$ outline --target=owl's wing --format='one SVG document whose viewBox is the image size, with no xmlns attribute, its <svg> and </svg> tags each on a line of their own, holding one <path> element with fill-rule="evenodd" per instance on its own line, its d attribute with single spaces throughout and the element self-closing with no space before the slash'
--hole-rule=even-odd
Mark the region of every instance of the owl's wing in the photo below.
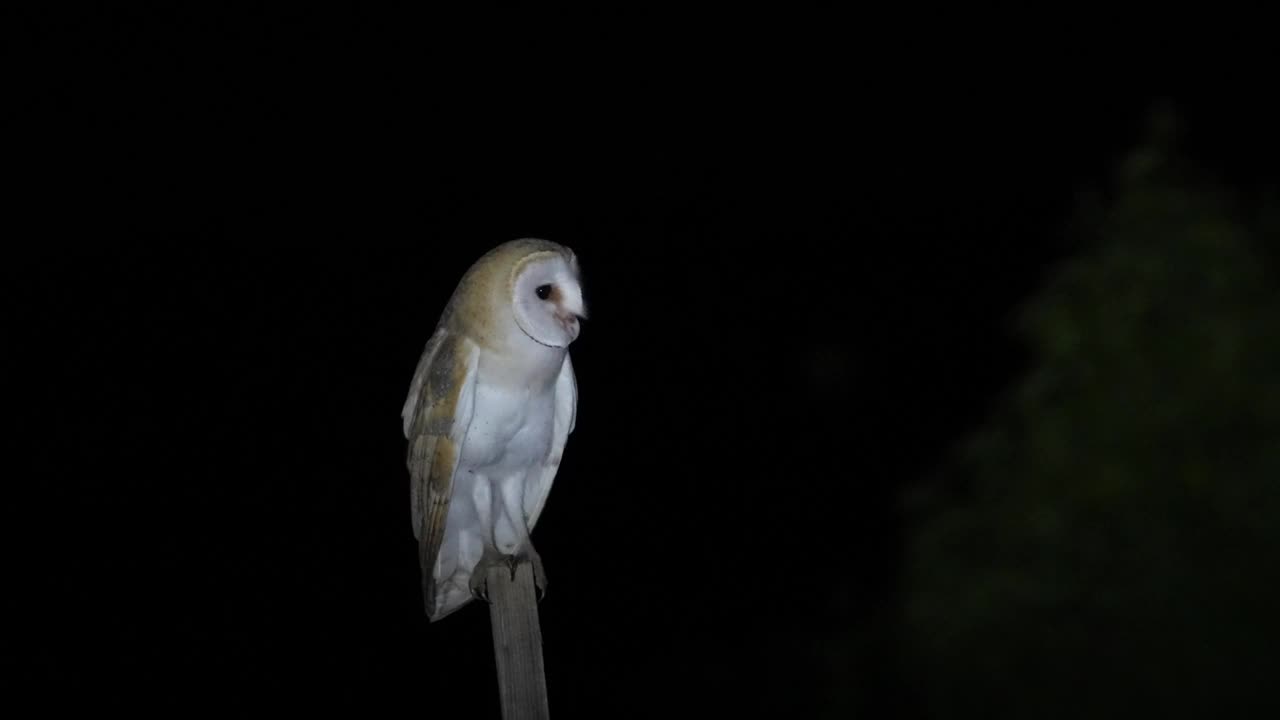
<svg viewBox="0 0 1280 720">
<path fill-rule="evenodd" d="M 544 506 L 560 464 L 568 437 L 576 427 L 577 383 L 570 356 L 567 352 L 556 382 L 554 394 L 555 402 L 552 441 L 549 454 L 540 471 L 536 473 L 533 482 L 527 483 L 523 503 L 529 529 L 533 528 Z"/>
<path fill-rule="evenodd" d="M 474 343 L 440 327 L 428 342 L 411 383 L 409 394 L 402 410 L 404 433 L 408 443 L 406 460 L 410 475 L 413 531 L 418 541 L 425 603 L 429 616 L 433 610 L 435 593 L 433 573 L 437 554 L 442 543 L 454 476 L 462 447 L 472 416 L 479 349 Z"/>
</svg>

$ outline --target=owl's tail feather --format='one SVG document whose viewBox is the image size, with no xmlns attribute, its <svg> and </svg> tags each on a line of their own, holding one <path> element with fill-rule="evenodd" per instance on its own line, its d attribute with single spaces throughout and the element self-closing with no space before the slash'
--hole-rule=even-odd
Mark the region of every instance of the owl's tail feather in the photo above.
<svg viewBox="0 0 1280 720">
<path fill-rule="evenodd" d="M 436 622 L 445 618 L 468 604 L 476 598 L 469 584 L 470 576 L 460 573 L 436 586 L 438 594 L 431 596 L 437 599 L 433 606 L 428 601 L 428 615 L 431 622 Z"/>
</svg>

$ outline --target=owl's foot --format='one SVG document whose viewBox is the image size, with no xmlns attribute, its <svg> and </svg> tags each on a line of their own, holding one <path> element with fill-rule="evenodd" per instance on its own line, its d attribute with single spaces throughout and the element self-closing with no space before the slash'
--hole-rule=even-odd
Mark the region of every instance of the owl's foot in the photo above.
<svg viewBox="0 0 1280 720">
<path fill-rule="evenodd" d="M 472 573 L 469 579 L 469 589 L 473 598 L 480 600 L 488 604 L 490 601 L 488 596 L 487 579 L 488 574 L 487 569 L 483 564 L 479 564 Z"/>
<path fill-rule="evenodd" d="M 508 570 L 510 577 L 514 582 L 518 566 L 526 560 L 530 565 L 534 580 L 536 597 L 539 602 L 546 596 L 547 578 L 540 556 L 532 546 L 528 545 L 525 550 L 511 555 L 500 554 L 495 551 L 487 551 L 475 568 L 469 580 L 471 595 L 487 603 L 491 602 L 488 593 L 488 569 L 499 563 Z"/>
<path fill-rule="evenodd" d="M 496 564 L 506 564 L 506 557 L 489 547 L 485 547 L 482 557 L 474 568 L 469 579 L 469 588 L 473 597 L 487 603 L 491 602 L 488 593 L 488 579 L 489 569 Z"/>
<path fill-rule="evenodd" d="M 509 556 L 508 563 L 510 567 L 512 579 L 514 580 L 517 566 L 523 560 L 527 560 L 530 564 L 535 586 L 536 598 L 540 603 L 546 594 L 547 579 L 544 567 L 539 554 L 531 543 L 526 545 L 525 550 L 513 556 Z"/>
</svg>

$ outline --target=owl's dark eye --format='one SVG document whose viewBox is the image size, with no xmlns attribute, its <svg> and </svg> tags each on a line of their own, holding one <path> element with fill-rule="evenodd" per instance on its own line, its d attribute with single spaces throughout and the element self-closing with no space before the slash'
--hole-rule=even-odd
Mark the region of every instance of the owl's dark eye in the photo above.
<svg viewBox="0 0 1280 720">
<path fill-rule="evenodd" d="M 535 291 L 538 298 L 544 300 L 548 299 L 550 297 L 552 290 L 552 286 L 549 284 L 545 284 L 537 287 Z"/>
</svg>

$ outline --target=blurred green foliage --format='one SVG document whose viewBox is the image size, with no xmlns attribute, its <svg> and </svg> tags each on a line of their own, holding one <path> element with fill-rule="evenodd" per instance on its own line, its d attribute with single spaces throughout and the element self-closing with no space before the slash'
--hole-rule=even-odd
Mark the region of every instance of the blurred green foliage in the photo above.
<svg viewBox="0 0 1280 720">
<path fill-rule="evenodd" d="M 1248 204 L 1241 193 L 1199 175 L 1179 158 L 1175 116 L 1156 116 L 1150 140 L 1121 164 L 1112 189 L 1081 207 L 1074 232 L 1081 244 L 1019 315 L 1018 330 L 1034 354 L 1033 368 L 995 410 L 984 428 L 963 443 L 946 475 L 962 490 L 918 518 L 906 552 L 904 668 L 927 717 L 1105 718 L 1149 714 L 1156 717 L 1223 717 L 1278 707 L 1271 683 L 1280 662 L 1280 294 L 1276 274 L 1277 200 Z"/>
</svg>

